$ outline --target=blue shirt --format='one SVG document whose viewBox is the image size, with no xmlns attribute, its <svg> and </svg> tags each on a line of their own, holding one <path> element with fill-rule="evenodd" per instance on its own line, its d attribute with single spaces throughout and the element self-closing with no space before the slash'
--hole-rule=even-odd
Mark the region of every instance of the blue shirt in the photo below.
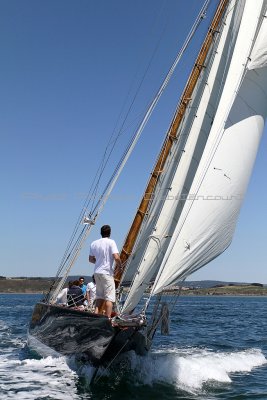
<svg viewBox="0 0 267 400">
<path fill-rule="evenodd" d="M 80 287 L 82 290 L 83 295 L 85 296 L 86 294 L 87 285 L 84 284 L 81 286 Z"/>
</svg>

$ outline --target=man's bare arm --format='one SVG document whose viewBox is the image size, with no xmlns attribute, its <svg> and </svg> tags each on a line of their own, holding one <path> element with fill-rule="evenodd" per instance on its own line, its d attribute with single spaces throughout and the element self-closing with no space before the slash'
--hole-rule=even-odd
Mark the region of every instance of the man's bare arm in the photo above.
<svg viewBox="0 0 267 400">
<path fill-rule="evenodd" d="M 95 264 L 96 260 L 95 256 L 93 256 L 89 255 L 89 262 Z"/>
<path fill-rule="evenodd" d="M 117 267 L 120 268 L 121 268 L 121 264 L 122 266 L 120 256 L 118 253 L 114 253 L 116 254 L 113 254 L 114 259 Z"/>
</svg>

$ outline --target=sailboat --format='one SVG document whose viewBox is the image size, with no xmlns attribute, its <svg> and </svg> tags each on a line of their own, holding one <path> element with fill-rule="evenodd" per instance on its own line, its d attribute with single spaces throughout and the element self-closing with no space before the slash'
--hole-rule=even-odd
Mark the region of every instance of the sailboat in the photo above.
<svg viewBox="0 0 267 400">
<path fill-rule="evenodd" d="M 47 294 L 35 306 L 29 328 L 29 339 L 38 341 L 45 350 L 51 350 L 64 355 L 81 355 L 95 367 L 109 366 L 118 355 L 131 351 L 144 356 L 149 350 L 157 328 L 166 319 L 174 298 L 165 295 L 169 288 L 186 279 L 189 275 L 210 262 L 226 250 L 231 243 L 241 206 L 253 167 L 263 130 L 267 111 L 267 0 L 220 0 L 201 48 L 177 107 L 132 223 L 121 250 L 122 269 L 115 271 L 114 277 L 117 289 L 117 296 L 114 315 L 111 319 L 104 315 L 56 304 L 56 298 L 64 286 L 86 240 L 104 207 L 147 121 L 155 107 L 179 60 L 202 20 L 208 5 L 208 0 L 203 5 L 182 49 L 177 56 L 133 137 L 102 193 L 88 214 L 81 213 L 53 284 Z"/>
</svg>

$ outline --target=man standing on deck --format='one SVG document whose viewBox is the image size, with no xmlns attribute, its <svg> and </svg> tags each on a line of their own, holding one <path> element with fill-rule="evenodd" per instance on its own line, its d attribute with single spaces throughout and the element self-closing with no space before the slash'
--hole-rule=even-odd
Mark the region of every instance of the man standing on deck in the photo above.
<svg viewBox="0 0 267 400">
<path fill-rule="evenodd" d="M 95 241 L 90 245 L 89 262 L 90 262 L 95 264 L 94 275 L 96 286 L 96 305 L 95 312 L 99 313 L 102 308 L 106 315 L 110 318 L 111 316 L 113 304 L 115 301 L 115 284 L 113 276 L 114 272 L 113 265 L 113 261 L 119 267 L 121 267 L 121 262 L 117 246 L 114 240 L 110 238 L 111 232 L 111 228 L 108 224 L 101 227 L 101 234 L 102 238 Z"/>
</svg>

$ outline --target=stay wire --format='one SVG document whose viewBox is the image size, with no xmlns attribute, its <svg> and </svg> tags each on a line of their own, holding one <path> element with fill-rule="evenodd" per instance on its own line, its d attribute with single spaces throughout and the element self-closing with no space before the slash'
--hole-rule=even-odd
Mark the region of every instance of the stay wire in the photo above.
<svg viewBox="0 0 267 400">
<path fill-rule="evenodd" d="M 119 121 L 122 115 L 125 106 L 132 90 L 134 80 L 137 75 L 137 71 L 136 69 L 135 76 L 133 79 L 127 94 L 126 99 L 117 120 L 116 124 L 105 151 L 102 162 L 99 168 L 101 171 L 100 175 L 101 175 L 104 170 L 118 139 L 121 134 L 122 134 L 125 124 L 134 104 L 137 97 L 140 91 L 146 76 L 147 76 L 153 60 L 159 47 L 161 41 L 165 32 L 167 25 L 167 19 L 164 26 L 164 27 L 153 51 L 143 75 L 134 95 L 130 105 L 122 122 L 121 126 L 117 135 L 113 143 L 112 149 L 111 149 L 109 154 L 104 165 L 104 162 L 107 151 L 108 146 L 111 144 L 113 136 Z M 157 25 L 158 22 L 157 19 L 162 18 L 162 10 L 160 10 L 157 17 L 155 17 L 152 25 Z M 166 7 L 167 1 L 165 1 L 161 7 L 163 9 Z M 100 176 L 99 179 L 102 177 Z"/>
<path fill-rule="evenodd" d="M 127 120 L 138 96 L 140 92 L 143 85 L 145 79 L 150 69 L 163 37 L 167 26 L 167 20 L 165 25 L 153 51 L 143 75 L 135 92 L 132 100 L 125 115 L 118 133 L 113 141 L 113 144 L 109 153 L 105 161 L 105 159 L 107 148 L 106 148 L 103 159 L 102 164 L 101 170 L 96 186 L 97 187 L 99 183 L 103 173 L 111 156 L 119 138 L 122 134 Z M 130 95 L 132 84 L 127 95 L 125 103 L 126 104 L 127 99 Z M 107 147 L 112 143 L 112 138 L 114 131 L 113 132 Z M 122 114 L 123 108 L 117 120 L 116 126 Z"/>
</svg>

